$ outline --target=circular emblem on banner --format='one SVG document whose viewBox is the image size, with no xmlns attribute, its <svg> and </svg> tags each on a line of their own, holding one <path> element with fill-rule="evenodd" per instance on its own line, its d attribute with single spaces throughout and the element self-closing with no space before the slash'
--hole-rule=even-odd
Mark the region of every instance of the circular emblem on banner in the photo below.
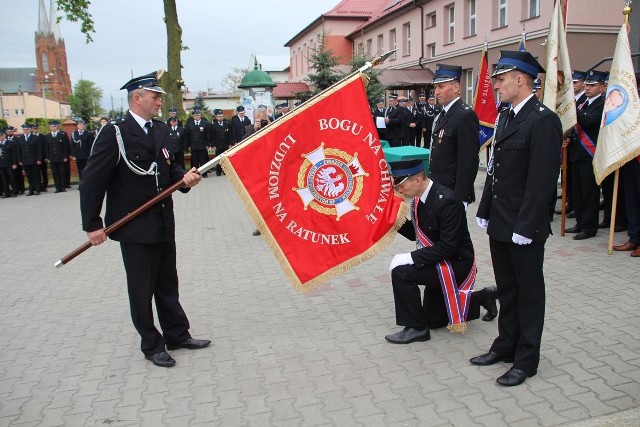
<svg viewBox="0 0 640 427">
<path fill-rule="evenodd" d="M 325 149 L 323 142 L 320 147 L 313 151 L 302 156 L 305 159 L 300 166 L 297 183 L 298 187 L 293 189 L 300 197 L 305 209 L 309 208 L 326 215 L 335 215 L 337 220 L 350 211 L 358 209 L 357 203 L 361 195 L 364 184 L 364 177 L 368 176 L 358 161 L 357 152 L 352 155 L 344 151 L 333 148 Z"/>
</svg>

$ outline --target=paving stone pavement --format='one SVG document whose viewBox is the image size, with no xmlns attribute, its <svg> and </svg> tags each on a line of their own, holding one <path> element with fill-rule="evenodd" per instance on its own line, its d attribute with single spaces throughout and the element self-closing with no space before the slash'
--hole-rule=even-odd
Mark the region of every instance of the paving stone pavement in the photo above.
<svg viewBox="0 0 640 427">
<path fill-rule="evenodd" d="M 503 364 L 480 368 L 469 365 L 468 358 L 486 351 L 497 333 L 497 322 L 473 321 L 464 336 L 435 329 L 429 342 L 400 346 L 386 343 L 383 335 L 397 331 L 388 266 L 393 254 L 411 250 L 412 244 L 400 236 L 382 254 L 307 294 L 295 292 L 262 238 L 250 235 L 255 227 L 225 177 L 211 176 L 189 194 L 174 194 L 177 222 L 178 265 L 182 300 L 195 337 L 213 339 L 211 347 L 200 351 L 179 350 L 171 352 L 178 364 L 172 369 L 157 368 L 143 358 L 129 315 L 124 274 L 118 245 L 114 241 L 92 249 L 58 270 L 52 264 L 84 241 L 79 214 L 78 191 L 0 200 L 1 248 L 4 259 L 0 274 L 0 426 L 85 426 L 109 424 L 115 426 L 353 426 L 570 426 L 638 425 L 640 412 L 640 320 L 637 314 L 640 260 L 623 253 L 606 254 L 608 233 L 600 232 L 595 238 L 579 242 L 559 237 L 559 218 L 552 224 L 555 235 L 546 244 L 547 309 L 539 373 L 520 387 L 502 388 L 494 380 L 508 368 Z M 468 217 L 479 268 L 477 287 L 493 284 L 487 237 L 475 224 L 475 205 L 471 205 Z M 485 172 L 479 172 L 476 188 L 479 197 Z M 626 233 L 616 233 L 616 244 L 626 241 Z"/>
</svg>

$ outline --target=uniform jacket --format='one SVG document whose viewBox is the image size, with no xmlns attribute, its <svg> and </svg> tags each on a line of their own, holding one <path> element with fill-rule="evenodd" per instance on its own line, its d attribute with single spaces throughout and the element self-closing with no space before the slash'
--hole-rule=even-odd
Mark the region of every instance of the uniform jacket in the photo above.
<svg viewBox="0 0 640 427">
<path fill-rule="evenodd" d="M 52 133 L 45 134 L 45 141 L 46 157 L 50 162 L 57 163 L 62 162 L 70 156 L 70 142 L 68 137 L 64 131 L 58 131 L 55 138 Z"/>
<path fill-rule="evenodd" d="M 395 107 L 387 107 L 387 116 L 390 121 L 386 124 L 387 128 L 387 132 L 386 133 L 387 139 L 401 139 L 402 135 L 403 123 L 403 113 L 400 106 L 396 105 Z"/>
<path fill-rule="evenodd" d="M 218 153 L 219 153 L 229 148 L 230 140 L 231 139 L 230 124 L 225 118 L 222 122 L 221 125 L 217 120 L 213 120 L 210 126 L 210 145 L 216 147 Z"/>
<path fill-rule="evenodd" d="M 599 96 L 588 105 L 586 103 L 581 109 L 577 108 L 577 122 L 593 142 L 596 145 L 598 137 L 604 105 L 604 96 Z M 568 158 L 570 161 L 585 160 L 591 161 L 593 158 L 578 140 L 575 130 L 572 135 L 572 141 L 569 147 L 569 154 Z"/>
<path fill-rule="evenodd" d="M 479 121 L 475 112 L 459 98 L 449 109 L 445 115 L 443 109 L 440 118 L 436 117 L 437 123 L 433 130 L 430 157 L 430 170 L 429 175 L 431 179 L 452 189 L 461 201 L 471 203 L 475 201 L 474 182 L 478 171 L 479 161 Z"/>
<path fill-rule="evenodd" d="M 44 134 L 37 134 L 37 135 L 32 132 L 32 136 L 36 139 L 41 154 L 41 158 L 38 160 L 44 161 L 46 157 L 46 135 Z"/>
<path fill-rule="evenodd" d="M 94 138 L 94 134 L 92 132 L 85 130 L 81 136 L 77 130 L 72 133 L 71 148 L 71 155 L 79 160 L 85 160 L 89 157 Z"/>
<path fill-rule="evenodd" d="M 15 140 L 6 139 L 0 143 L 0 167 L 11 167 L 18 163 L 18 148 Z"/>
<path fill-rule="evenodd" d="M 430 137 L 432 130 L 432 126 L 435 118 L 440 112 L 440 108 L 435 103 L 432 107 L 428 103 L 424 106 L 422 115 L 423 119 L 422 127 L 426 129 L 426 131 Z M 428 145 L 427 141 L 424 146 Z"/>
<path fill-rule="evenodd" d="M 372 109 L 372 115 L 374 123 L 377 123 L 377 117 L 385 117 L 385 111 L 387 111 L 383 108 L 381 112 L 377 107 L 376 107 Z"/>
<path fill-rule="evenodd" d="M 524 105 L 512 121 L 504 129 L 504 123 L 510 111 L 503 111 L 499 117 L 493 150 L 493 175 L 487 175 L 482 196 L 477 213 L 477 217 L 489 220 L 487 232 L 491 238 L 501 242 L 511 242 L 513 232 L 531 239 L 535 242 L 546 240 L 550 232 L 548 207 L 554 197 L 560 165 L 560 154 L 562 139 L 562 127 L 558 116 L 541 103 L 533 96 Z"/>
<path fill-rule="evenodd" d="M 250 119 L 245 116 L 241 121 L 238 115 L 234 115 L 231 120 L 230 127 L 230 143 L 235 144 L 243 140 L 247 135 L 245 135 L 245 130 L 246 126 L 251 125 Z"/>
<path fill-rule="evenodd" d="M 185 147 L 192 150 L 202 150 L 206 149 L 209 141 L 208 132 L 209 127 L 208 122 L 205 118 L 201 118 L 198 126 L 196 126 L 195 121 L 191 117 L 187 122 L 185 130 Z"/>
<path fill-rule="evenodd" d="M 19 155 L 19 160 L 23 165 L 27 166 L 36 165 L 36 163 L 42 159 L 43 155 L 42 151 L 43 147 L 40 143 L 38 136 L 31 134 L 29 135 L 23 135 L 18 139 Z"/>
<path fill-rule="evenodd" d="M 164 122 L 153 120 L 153 138 L 145 132 L 128 112 L 123 121 L 116 123 L 120 130 L 128 159 L 146 171 L 154 161 L 158 166 L 158 188 L 156 184 L 156 177 L 152 175 L 138 175 L 132 172 L 121 157 L 116 140 L 115 126 L 109 123 L 101 129 L 93 145 L 92 153 L 87 162 L 80 185 L 80 201 L 83 230 L 88 232 L 103 228 L 103 221 L 100 215 L 104 197 L 106 192 L 106 210 L 104 225 L 109 226 L 155 196 L 164 189 L 183 178 L 185 172 L 176 162 L 172 154 L 167 158 L 164 153 L 163 147 L 170 153 L 169 130 Z M 108 236 L 115 241 L 150 244 L 172 241 L 175 235 L 175 226 L 172 197 L 170 196 L 137 217 L 117 231 Z M 187 187 L 179 191 L 188 192 Z"/>
<path fill-rule="evenodd" d="M 185 138 L 185 131 L 182 126 L 178 125 L 175 130 L 171 127 L 169 127 L 169 137 L 170 143 L 172 148 L 171 153 L 175 154 L 183 152 L 185 148 L 184 140 Z"/>
<path fill-rule="evenodd" d="M 474 251 L 468 228 L 464 206 L 451 189 L 434 181 L 424 204 L 418 210 L 418 223 L 420 228 L 434 244 L 433 246 L 414 250 L 411 254 L 414 264 L 418 268 L 434 265 L 441 260 L 449 260 L 453 266 L 458 282 L 466 278 L 473 264 L 474 258 Z M 416 235 L 412 221 L 406 221 L 398 232 L 409 240 L 416 241 Z"/>
</svg>

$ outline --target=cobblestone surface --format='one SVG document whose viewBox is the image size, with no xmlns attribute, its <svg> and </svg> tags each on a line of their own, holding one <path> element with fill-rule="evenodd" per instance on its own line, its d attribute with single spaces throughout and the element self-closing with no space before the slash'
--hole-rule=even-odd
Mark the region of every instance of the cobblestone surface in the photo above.
<svg viewBox="0 0 640 427">
<path fill-rule="evenodd" d="M 76 186 L 64 193 L 0 200 L 4 262 L 0 274 L 0 426 L 150 425 L 405 426 L 573 426 L 636 425 L 640 414 L 640 320 L 637 313 L 639 261 L 624 253 L 606 254 L 608 233 L 600 232 L 595 238 L 579 242 L 559 237 L 559 218 L 552 224 L 554 233 L 546 245 L 547 310 L 539 373 L 520 387 L 502 388 L 494 380 L 508 368 L 501 364 L 480 368 L 469 365 L 468 359 L 487 350 L 497 332 L 497 322 L 472 321 L 465 336 L 435 329 L 429 342 L 399 346 L 386 343 L 383 337 L 396 329 L 388 265 L 393 254 L 409 251 L 413 244 L 399 237 L 384 253 L 307 294 L 297 293 L 290 285 L 262 238 L 250 235 L 255 228 L 225 177 L 211 176 L 189 194 L 175 194 L 181 301 L 190 319 L 193 336 L 213 339 L 211 347 L 200 351 L 179 350 L 171 352 L 178 364 L 169 370 L 155 367 L 139 352 L 139 339 L 130 321 L 123 268 L 118 245 L 114 241 L 92 249 L 58 270 L 52 263 L 83 242 Z M 477 287 L 493 284 L 487 236 L 475 224 L 475 204 L 467 212 L 479 269 Z M 616 233 L 616 244 L 626 241 L 626 233 Z M 485 173 L 479 172 L 477 184 L 478 197 Z"/>
</svg>

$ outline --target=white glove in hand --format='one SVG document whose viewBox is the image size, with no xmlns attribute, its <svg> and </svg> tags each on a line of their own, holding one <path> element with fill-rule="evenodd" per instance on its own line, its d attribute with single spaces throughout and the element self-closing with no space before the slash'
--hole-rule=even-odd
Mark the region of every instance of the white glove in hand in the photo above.
<svg viewBox="0 0 640 427">
<path fill-rule="evenodd" d="M 398 254 L 394 256 L 391 262 L 389 269 L 389 271 L 391 271 L 396 267 L 402 265 L 410 265 L 414 264 L 413 260 L 410 253 L 404 253 L 402 254 Z"/>
<path fill-rule="evenodd" d="M 522 245 L 526 245 L 532 243 L 532 239 L 528 238 L 525 237 L 515 233 L 514 232 L 512 236 L 512 240 L 515 244 Z"/>
<path fill-rule="evenodd" d="M 465 209 L 465 213 L 468 207 L 468 202 L 463 201 L 462 203 L 463 203 Z"/>
<path fill-rule="evenodd" d="M 482 218 L 476 217 L 476 221 L 478 226 L 484 229 L 487 229 L 489 222 L 489 220 Z"/>
</svg>

